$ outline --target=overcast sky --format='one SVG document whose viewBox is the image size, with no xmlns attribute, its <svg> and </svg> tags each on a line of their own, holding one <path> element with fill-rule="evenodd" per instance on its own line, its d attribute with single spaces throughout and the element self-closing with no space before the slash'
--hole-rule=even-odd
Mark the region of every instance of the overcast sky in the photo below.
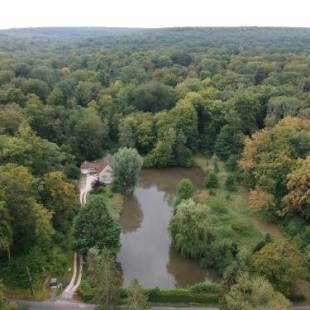
<svg viewBox="0 0 310 310">
<path fill-rule="evenodd" d="M 122 27 L 162 27 L 185 26 L 287 26 L 310 27 L 310 0 L 0 0 L 0 28 L 54 26 L 99 26 Z"/>
</svg>

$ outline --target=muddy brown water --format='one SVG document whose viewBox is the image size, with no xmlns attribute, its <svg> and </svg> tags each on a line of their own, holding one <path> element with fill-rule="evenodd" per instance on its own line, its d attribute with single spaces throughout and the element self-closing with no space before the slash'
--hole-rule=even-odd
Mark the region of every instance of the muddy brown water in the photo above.
<svg viewBox="0 0 310 310">
<path fill-rule="evenodd" d="M 201 188 L 203 181 L 203 174 L 201 170 L 197 168 L 173 168 L 171 169 L 145 169 L 141 173 L 138 185 L 132 195 L 127 200 L 120 221 L 122 229 L 121 240 L 122 245 L 118 257 L 123 273 L 123 285 L 127 287 L 131 280 L 135 278 L 139 280 L 140 284 L 145 287 L 175 288 L 186 287 L 206 279 L 215 280 L 217 276 L 212 272 L 201 268 L 198 263 L 190 259 L 184 258 L 174 249 L 171 243 L 171 237 L 168 231 L 168 226 L 170 219 L 173 214 L 173 205 L 175 197 L 176 185 L 183 178 L 190 178 L 197 188 Z"/>
</svg>

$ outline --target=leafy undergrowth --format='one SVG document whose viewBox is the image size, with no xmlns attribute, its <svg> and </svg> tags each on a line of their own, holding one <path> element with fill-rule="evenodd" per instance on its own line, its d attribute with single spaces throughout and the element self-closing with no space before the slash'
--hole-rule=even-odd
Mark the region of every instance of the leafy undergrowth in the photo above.
<svg viewBox="0 0 310 310">
<path fill-rule="evenodd" d="M 34 285 L 34 295 L 32 295 L 30 288 L 21 288 L 9 286 L 5 286 L 5 288 L 4 292 L 7 297 L 11 299 L 32 300 L 42 301 L 47 299 L 49 296 L 49 292 L 47 288 L 47 280 L 49 277 L 41 281 L 36 282 Z"/>
<path fill-rule="evenodd" d="M 282 232 L 279 226 L 266 222 L 253 212 L 250 209 L 248 205 L 248 190 L 243 186 L 237 185 L 231 190 L 227 190 L 225 187 L 225 182 L 228 174 L 224 167 L 224 163 L 220 161 L 217 161 L 218 173 L 218 188 L 213 189 L 212 191 L 214 195 L 206 194 L 207 191 L 199 192 L 195 198 L 200 202 L 206 201 L 211 206 L 215 209 L 215 205 L 220 205 L 225 207 L 226 216 L 222 215 L 223 225 L 226 226 L 232 225 L 238 230 L 237 226 L 248 226 L 253 228 L 250 236 L 243 238 L 242 242 L 253 244 L 261 239 L 262 235 L 268 233 L 274 238 L 283 238 Z M 210 170 L 214 169 L 214 158 L 209 159 L 199 152 L 193 158 L 195 165 L 201 168 L 205 173 Z M 230 221 L 231 218 L 236 218 L 235 222 Z M 206 199 L 201 199 L 204 195 Z"/>
</svg>

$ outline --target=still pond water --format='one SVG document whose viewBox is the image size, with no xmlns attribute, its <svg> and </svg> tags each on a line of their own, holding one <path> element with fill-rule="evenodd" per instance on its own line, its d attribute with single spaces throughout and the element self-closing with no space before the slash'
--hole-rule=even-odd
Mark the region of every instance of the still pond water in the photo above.
<svg viewBox="0 0 310 310">
<path fill-rule="evenodd" d="M 201 170 L 197 168 L 191 168 L 187 169 L 179 168 L 171 169 L 146 169 L 141 172 L 139 183 L 134 192 L 127 200 L 120 220 L 122 229 L 121 239 L 122 245 L 118 258 L 123 272 L 124 287 L 128 285 L 132 279 L 137 278 L 142 286 L 147 287 L 176 288 L 186 287 L 194 283 L 204 281 L 207 277 L 211 280 L 215 278 L 215 275 L 201 268 L 197 263 L 192 260 L 181 257 L 172 246 L 171 239 L 167 228 L 171 217 L 173 214 L 173 205 L 175 197 L 176 184 L 183 178 L 190 178 L 197 188 L 201 188 L 203 181 L 203 175 Z"/>
</svg>

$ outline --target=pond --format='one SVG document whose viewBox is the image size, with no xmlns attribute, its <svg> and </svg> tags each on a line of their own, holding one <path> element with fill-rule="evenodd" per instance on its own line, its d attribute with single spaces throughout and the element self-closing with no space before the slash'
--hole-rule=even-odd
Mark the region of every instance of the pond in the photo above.
<svg viewBox="0 0 310 310">
<path fill-rule="evenodd" d="M 144 169 L 141 173 L 139 182 L 133 194 L 127 200 L 120 221 L 122 229 L 121 240 L 122 245 L 118 256 L 118 260 L 122 268 L 123 274 L 123 285 L 127 287 L 132 279 L 137 278 L 143 287 L 178 288 L 186 287 L 195 283 L 203 281 L 207 278 L 211 280 L 216 279 L 216 275 L 211 272 L 201 268 L 195 261 L 182 257 L 172 246 L 171 241 L 171 237 L 168 231 L 168 226 L 170 219 L 173 214 L 173 206 L 175 197 L 176 185 L 183 178 L 190 178 L 197 188 L 201 188 L 203 181 L 203 174 L 201 170 L 197 168 L 172 168 L 170 169 Z"/>
</svg>

